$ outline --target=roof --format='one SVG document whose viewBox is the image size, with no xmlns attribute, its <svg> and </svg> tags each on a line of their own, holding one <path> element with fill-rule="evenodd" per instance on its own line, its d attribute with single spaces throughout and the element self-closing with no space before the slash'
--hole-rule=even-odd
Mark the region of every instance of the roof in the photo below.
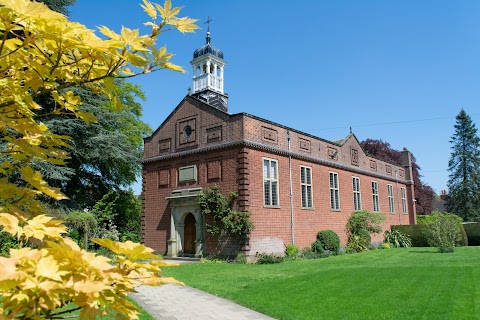
<svg viewBox="0 0 480 320">
<path fill-rule="evenodd" d="M 217 57 L 221 59 L 224 59 L 224 55 L 222 51 L 212 46 L 210 42 L 211 38 L 210 37 L 210 32 L 207 32 L 206 43 L 205 45 L 198 49 L 194 51 L 193 57 L 194 59 L 207 54 L 210 54 Z"/>
<path fill-rule="evenodd" d="M 189 100 L 192 102 L 196 102 L 198 106 L 203 108 L 208 111 L 232 118 L 236 117 L 241 116 L 249 117 L 284 129 L 290 131 L 315 139 L 340 147 L 344 145 L 346 142 L 352 138 L 355 139 L 365 155 L 372 158 L 397 166 L 399 165 L 379 158 L 371 155 L 367 154 L 361 145 L 358 139 L 355 135 L 350 128 L 350 133 L 346 137 L 342 139 L 331 141 L 308 133 L 283 125 L 260 117 L 247 113 L 243 112 L 232 114 L 216 108 L 207 103 L 206 102 L 191 95 L 187 94 L 177 106 L 154 132 L 149 137 L 145 137 L 144 140 L 148 141 L 161 129 L 176 112 L 180 108 L 184 101 Z"/>
</svg>

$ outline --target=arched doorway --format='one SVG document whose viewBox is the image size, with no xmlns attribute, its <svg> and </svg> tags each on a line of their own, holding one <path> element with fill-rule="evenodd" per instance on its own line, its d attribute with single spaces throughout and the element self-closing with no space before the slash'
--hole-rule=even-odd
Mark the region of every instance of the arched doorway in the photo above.
<svg viewBox="0 0 480 320">
<path fill-rule="evenodd" d="M 184 227 L 184 234 L 183 253 L 186 254 L 195 254 L 196 252 L 195 248 L 196 240 L 196 221 L 194 216 L 192 213 L 188 213 L 186 217 L 185 216 Z"/>
</svg>

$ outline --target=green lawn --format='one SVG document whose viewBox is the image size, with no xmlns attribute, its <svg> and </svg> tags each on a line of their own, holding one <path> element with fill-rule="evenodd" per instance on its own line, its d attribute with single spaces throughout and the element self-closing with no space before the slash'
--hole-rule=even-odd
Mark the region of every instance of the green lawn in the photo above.
<svg viewBox="0 0 480 320">
<path fill-rule="evenodd" d="M 176 278 L 191 286 L 232 300 L 243 305 L 279 319 L 480 319 L 480 247 L 460 247 L 455 253 L 439 254 L 432 248 L 408 248 L 372 251 L 355 254 L 347 254 L 315 260 L 292 261 L 273 265 L 252 265 L 203 263 L 164 268 L 165 274 Z"/>
</svg>

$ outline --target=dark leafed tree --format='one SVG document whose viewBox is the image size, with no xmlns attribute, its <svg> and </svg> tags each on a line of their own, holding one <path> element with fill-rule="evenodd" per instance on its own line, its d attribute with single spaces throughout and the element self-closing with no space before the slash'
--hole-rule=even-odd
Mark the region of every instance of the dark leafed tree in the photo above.
<svg viewBox="0 0 480 320">
<path fill-rule="evenodd" d="M 37 2 L 41 2 L 45 4 L 52 10 L 56 11 L 65 15 L 68 15 L 69 13 L 68 9 L 65 7 L 68 7 L 72 5 L 77 1 L 75 0 L 40 0 Z"/>
<path fill-rule="evenodd" d="M 460 216 L 466 221 L 480 221 L 480 139 L 477 135 L 477 130 L 469 115 L 462 109 L 456 118 L 455 132 L 450 141 L 452 152 L 448 165 L 449 175 L 449 179 L 447 184 L 449 191 L 449 195 L 447 203 L 447 210 Z"/>
<path fill-rule="evenodd" d="M 62 203 L 68 207 L 74 209 L 90 208 L 106 194 L 111 191 L 120 192 L 136 181 L 141 169 L 143 138 L 151 133 L 151 128 L 140 119 L 142 112 L 141 104 L 135 100 L 145 98 L 139 87 L 122 80 L 118 85 L 117 97 L 121 100 L 125 107 L 121 110 L 117 110 L 106 97 L 81 88 L 72 89 L 81 97 L 83 103 L 81 107 L 82 111 L 88 112 L 95 116 L 96 122 L 87 123 L 70 115 L 58 115 L 50 112 L 54 107 L 48 100 L 43 103 L 42 113 L 37 116 L 53 132 L 60 135 L 67 135 L 71 137 L 69 150 L 70 156 L 65 166 L 60 166 L 44 162 L 38 163 L 37 167 L 51 186 L 59 187 L 69 199 Z"/>
<path fill-rule="evenodd" d="M 435 195 L 435 191 L 421 180 L 420 169 L 413 154 L 412 155 L 412 166 L 414 186 L 414 190 L 416 202 L 416 210 L 417 214 L 428 214 L 432 212 Z M 369 155 L 392 164 L 401 165 L 401 152 L 392 148 L 389 143 L 381 140 L 367 139 L 360 143 L 364 151 Z"/>
</svg>

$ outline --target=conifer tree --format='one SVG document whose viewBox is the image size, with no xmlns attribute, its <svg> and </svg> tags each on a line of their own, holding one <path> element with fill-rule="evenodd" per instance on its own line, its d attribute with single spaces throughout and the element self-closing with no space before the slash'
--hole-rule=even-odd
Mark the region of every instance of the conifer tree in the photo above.
<svg viewBox="0 0 480 320">
<path fill-rule="evenodd" d="M 452 150 L 451 157 L 448 164 L 449 176 L 449 180 L 447 184 L 449 191 L 449 198 L 447 204 L 447 210 L 460 216 L 466 221 L 480 221 L 480 139 L 477 135 L 477 130 L 469 115 L 462 109 L 456 118 L 455 132 L 450 141 Z"/>
</svg>

